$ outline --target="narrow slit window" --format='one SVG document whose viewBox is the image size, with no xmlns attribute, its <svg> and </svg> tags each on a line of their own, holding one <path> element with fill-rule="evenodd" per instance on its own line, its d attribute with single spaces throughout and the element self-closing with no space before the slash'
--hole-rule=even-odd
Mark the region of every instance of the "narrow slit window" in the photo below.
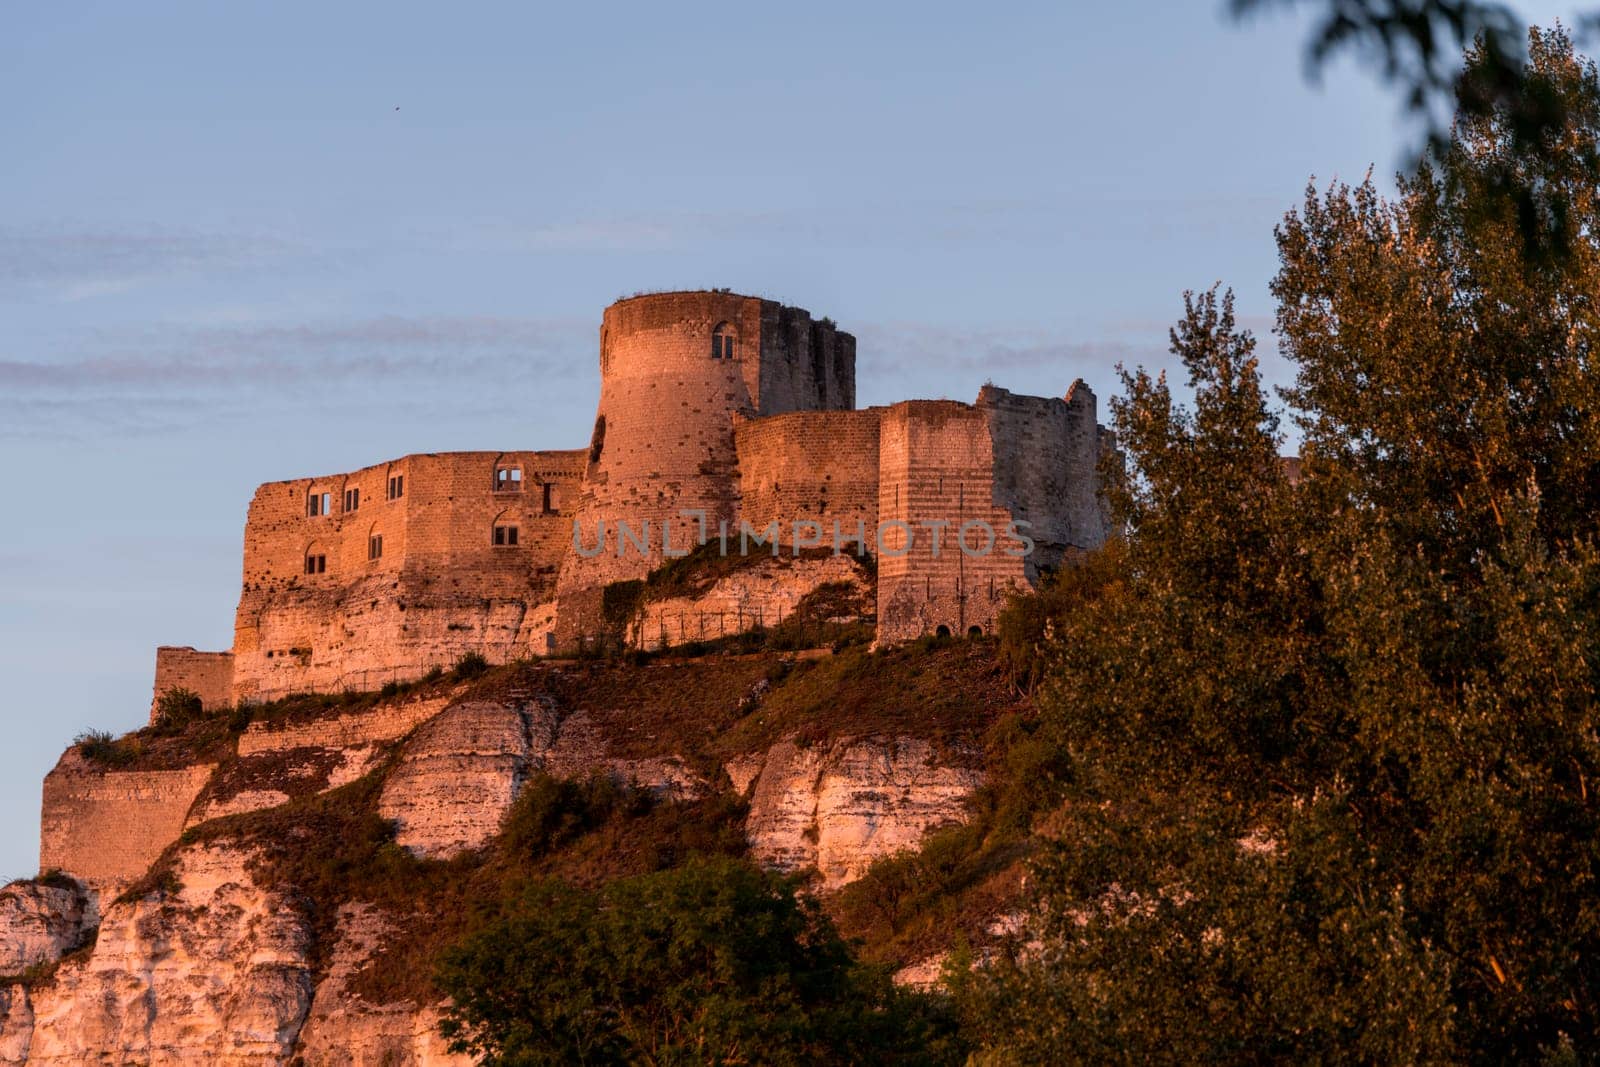
<svg viewBox="0 0 1600 1067">
<path fill-rule="evenodd" d="M 547 482 L 542 485 L 542 511 L 546 514 L 552 514 L 556 512 L 557 508 L 556 506 L 555 487 L 552 483 Z"/>
</svg>

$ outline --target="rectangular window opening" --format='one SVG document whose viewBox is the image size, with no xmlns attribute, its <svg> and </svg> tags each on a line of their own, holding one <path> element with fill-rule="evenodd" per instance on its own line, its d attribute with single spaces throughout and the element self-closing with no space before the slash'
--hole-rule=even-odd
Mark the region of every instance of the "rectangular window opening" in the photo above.
<svg viewBox="0 0 1600 1067">
<path fill-rule="evenodd" d="M 519 529 L 515 526 L 495 526 L 493 532 L 493 545 L 508 547 L 518 545 Z"/>
<path fill-rule="evenodd" d="M 377 560 L 382 556 L 383 544 L 383 540 L 381 535 L 374 535 L 369 538 L 369 560 Z"/>
</svg>

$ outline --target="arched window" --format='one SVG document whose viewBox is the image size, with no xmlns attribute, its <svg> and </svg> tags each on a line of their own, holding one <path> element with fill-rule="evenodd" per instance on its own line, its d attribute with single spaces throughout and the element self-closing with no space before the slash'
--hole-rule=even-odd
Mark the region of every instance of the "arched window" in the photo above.
<svg viewBox="0 0 1600 1067">
<path fill-rule="evenodd" d="M 383 535 L 375 524 L 369 531 L 368 544 L 368 561 L 375 561 L 380 560 L 383 554 Z"/>
<path fill-rule="evenodd" d="M 935 636 L 939 638 L 949 638 L 952 636 L 950 626 L 942 624 L 937 627 Z"/>
<path fill-rule="evenodd" d="M 735 331 L 728 323 L 719 323 L 713 330 L 712 337 L 711 357 L 715 360 L 732 360 L 736 358 L 737 340 Z"/>
<path fill-rule="evenodd" d="M 307 576 L 326 574 L 327 564 L 326 549 L 321 545 L 314 543 L 307 547 L 304 558 L 304 572 Z"/>
<path fill-rule="evenodd" d="M 968 628 L 968 636 L 974 638 L 981 638 L 984 634 L 983 628 L 979 625 L 973 625 Z"/>
<path fill-rule="evenodd" d="M 396 465 L 391 465 L 388 469 L 387 486 L 387 500 L 394 500 L 399 499 L 404 496 L 405 483 L 403 469 Z"/>
</svg>

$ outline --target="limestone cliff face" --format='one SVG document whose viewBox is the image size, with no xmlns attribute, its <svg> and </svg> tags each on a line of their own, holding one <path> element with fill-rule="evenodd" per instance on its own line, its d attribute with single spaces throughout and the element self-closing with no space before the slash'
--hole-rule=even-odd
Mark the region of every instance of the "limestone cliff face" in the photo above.
<svg viewBox="0 0 1600 1067">
<path fill-rule="evenodd" d="M 96 894 L 86 888 L 24 882 L 18 882 L 0 889 L 0 974 L 17 974 L 36 964 L 52 962 L 76 947 L 86 931 L 98 923 Z"/>
<path fill-rule="evenodd" d="M 753 854 L 760 861 L 782 869 L 816 868 L 826 888 L 836 888 L 862 875 L 875 859 L 912 847 L 932 828 L 965 819 L 964 799 L 980 784 L 981 774 L 971 767 L 939 765 L 929 741 L 905 737 L 843 740 L 802 749 L 789 740 L 775 746 L 766 754 L 754 783 L 747 828 Z M 742 775 L 751 771 L 748 762 L 739 768 Z"/>
<path fill-rule="evenodd" d="M 248 870 L 249 856 L 224 847 L 183 852 L 176 869 L 177 885 L 106 907 L 93 948 L 83 957 L 64 961 L 50 982 L 31 991 L 13 987 L 0 1033 L 0 1045 L 12 1062 L 38 1065 L 215 1063 L 233 1065 L 282 1064 L 288 1062 L 315 988 L 308 925 L 287 900 L 270 888 L 258 886 Z"/>
<path fill-rule="evenodd" d="M 14 884 L 0 891 L 0 975 L 60 961 L 48 979 L 0 983 L 0 1063 L 274 1065 L 461 1065 L 437 1033 L 442 1004 L 371 1003 L 356 993 L 351 979 L 404 923 L 418 921 L 351 899 L 319 926 L 293 886 L 270 883 L 269 868 L 218 819 L 292 803 L 372 774 L 368 803 L 395 826 L 396 842 L 419 856 L 442 859 L 490 846 L 525 783 L 536 773 L 572 778 L 602 773 L 652 789 L 663 798 L 688 799 L 732 789 L 748 801 L 745 829 L 754 858 L 782 869 L 815 869 L 826 892 L 857 878 L 875 859 L 914 845 L 929 829 L 965 817 L 963 800 L 981 781 L 973 743 L 935 744 L 904 729 L 833 733 L 811 742 L 792 732 L 755 732 L 743 750 L 703 725 L 685 726 L 675 699 L 720 677 L 718 693 L 694 699 L 728 704 L 723 722 L 760 720 L 771 690 L 763 662 L 733 659 L 704 668 L 662 664 L 616 688 L 601 668 L 541 668 L 495 690 L 445 684 L 425 696 L 387 701 L 369 710 L 250 724 L 218 762 L 162 772 L 96 770 L 74 755 L 57 773 L 72 775 L 75 816 L 98 823 L 56 843 L 72 874 L 71 841 L 101 842 L 130 824 L 141 829 L 140 857 L 166 850 L 171 876 L 114 900 L 139 871 L 121 866 L 101 893 L 63 879 Z M 119 823 L 142 803 L 159 806 L 161 818 Z M 174 844 L 184 826 L 200 834 Z"/>
</svg>

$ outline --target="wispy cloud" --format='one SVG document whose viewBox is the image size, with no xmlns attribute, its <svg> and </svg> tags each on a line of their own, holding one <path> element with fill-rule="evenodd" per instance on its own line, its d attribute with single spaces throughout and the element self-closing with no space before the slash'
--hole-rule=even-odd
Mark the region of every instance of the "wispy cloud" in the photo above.
<svg viewBox="0 0 1600 1067">
<path fill-rule="evenodd" d="M 576 320 L 468 316 L 384 317 L 198 328 L 178 326 L 89 331 L 62 356 L 0 359 L 0 436 L 32 436 L 38 433 L 143 434 L 170 432 L 230 410 L 249 411 L 287 402 L 302 404 L 308 395 L 333 406 L 350 398 L 384 398 L 389 409 L 418 397 L 435 404 L 459 400 L 490 404 L 543 382 L 572 382 L 593 373 L 593 324 Z"/>
<path fill-rule="evenodd" d="M 76 300 L 123 291 L 153 279 L 211 272 L 257 268 L 297 250 L 296 244 L 279 235 L 264 232 L 222 233 L 158 226 L 121 227 L 58 225 L 0 226 L 0 294 L 46 291 L 64 300 Z"/>
<path fill-rule="evenodd" d="M 1162 350 L 1117 340 L 1086 340 L 1073 338 L 1052 330 L 1015 328 L 966 330 L 914 323 L 867 324 L 855 331 L 858 341 L 858 367 L 903 378 L 921 370 L 961 371 L 977 374 L 1010 371 L 1032 371 L 1060 368 L 1068 375 L 1102 370 L 1112 363 L 1148 360 Z"/>
</svg>

